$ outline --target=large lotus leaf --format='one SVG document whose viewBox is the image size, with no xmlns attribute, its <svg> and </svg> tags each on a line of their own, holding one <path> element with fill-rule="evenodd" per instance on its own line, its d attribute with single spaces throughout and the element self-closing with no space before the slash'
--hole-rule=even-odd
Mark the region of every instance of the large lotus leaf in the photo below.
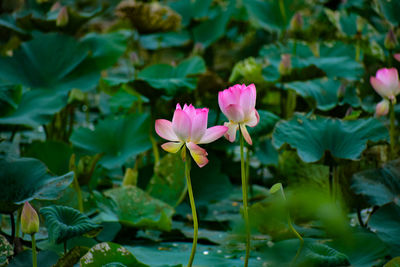
<svg viewBox="0 0 400 267">
<path fill-rule="evenodd" d="M 4 13 L 0 15 L 0 32 L 4 33 L 3 32 L 1 28 L 4 28 L 20 34 L 26 34 L 25 30 L 24 30 L 18 26 L 16 20 L 15 16 L 5 13 Z"/>
<path fill-rule="evenodd" d="M 116 188 L 105 191 L 104 194 L 112 199 L 116 205 L 112 208 L 111 212 L 115 213 L 120 223 L 131 227 L 142 228 L 156 229 L 164 231 L 168 231 L 171 230 L 172 222 L 172 217 L 174 210 L 172 207 L 160 200 L 154 198 L 139 188 L 132 186 L 125 187 Z"/>
<path fill-rule="evenodd" d="M 383 206 L 376 211 L 372 216 L 368 225 L 374 230 L 381 240 L 387 244 L 391 248 L 389 252 L 392 256 L 396 256 L 400 255 L 400 207 L 394 203 L 390 203 Z"/>
<path fill-rule="evenodd" d="M 53 115 L 64 107 L 68 99 L 67 95 L 57 95 L 53 93 L 46 90 L 32 90 L 23 94 L 20 101 L 17 104 L 16 109 L 5 116 L 0 118 L 0 124 L 13 125 L 23 125 L 27 126 L 34 127 L 48 123 L 52 119 Z"/>
<path fill-rule="evenodd" d="M 149 50 L 156 50 L 162 48 L 178 47 L 181 46 L 185 45 L 189 43 L 191 39 L 189 32 L 185 31 L 184 31 L 179 32 L 156 33 L 153 34 L 143 35 L 141 35 L 139 40 L 142 47 Z"/>
<path fill-rule="evenodd" d="M 286 89 L 293 89 L 297 93 L 303 97 L 307 98 L 309 97 L 315 100 L 317 105 L 317 108 L 324 111 L 329 110 L 333 108 L 338 104 L 343 102 L 351 104 L 355 106 L 359 106 L 359 101 L 357 98 L 356 93 L 354 88 L 347 88 L 338 80 L 328 79 L 325 78 L 321 79 L 317 79 L 306 81 L 299 81 L 288 83 L 284 85 Z M 344 99 L 342 100 L 339 99 L 339 95 L 343 89 L 345 90 Z"/>
<path fill-rule="evenodd" d="M 87 57 L 89 52 L 88 48 L 71 37 L 55 33 L 48 34 L 36 34 L 32 40 L 22 44 L 20 48 L 16 50 L 12 57 L 0 57 L 0 79 L 32 88 L 37 89 L 64 90 L 68 90 L 75 87 L 79 87 L 79 83 L 71 87 L 66 87 L 66 85 L 71 86 L 69 74 Z"/>
<path fill-rule="evenodd" d="M 276 126 L 273 135 L 273 145 L 278 149 L 285 143 L 296 149 L 299 156 L 304 162 L 315 162 L 321 159 L 326 151 L 329 151 L 335 158 L 357 160 L 366 147 L 368 141 L 378 142 L 388 140 L 388 132 L 385 126 L 378 120 L 373 118 L 350 121 L 345 121 L 337 119 L 321 117 L 309 118 L 300 114 L 296 114 L 291 120 L 279 122 Z"/>
<path fill-rule="evenodd" d="M 141 80 L 145 81 L 154 88 L 159 89 L 164 89 L 169 95 L 173 95 L 181 88 L 195 89 L 197 84 L 197 78 L 191 76 L 200 74 L 205 72 L 206 68 L 204 60 L 197 56 L 185 60 L 180 63 L 177 67 L 165 64 L 158 64 L 150 66 L 140 71 L 137 78 Z"/>
<path fill-rule="evenodd" d="M 301 255 L 296 263 L 299 266 L 305 267 L 312 266 L 349 266 L 349 261 L 348 257 L 344 254 L 328 246 L 328 245 L 316 242 L 309 242 L 311 243 L 306 242 L 304 247 L 302 251 L 301 250 Z"/>
<path fill-rule="evenodd" d="M 102 228 L 101 226 L 92 222 L 90 218 L 75 209 L 70 207 L 57 205 L 41 208 L 39 212 L 43 215 L 48 231 L 50 241 L 59 244 L 64 242 L 74 237 L 84 235 L 95 236 L 99 233 Z"/>
<path fill-rule="evenodd" d="M 138 261 L 132 253 L 122 246 L 118 244 L 110 242 L 104 242 L 96 245 L 89 250 L 80 260 L 80 266 L 85 267 L 101 267 L 110 264 L 115 264 L 111 266 L 125 266 L 144 267 L 148 266 Z"/>
<path fill-rule="evenodd" d="M 400 159 L 399 159 L 386 164 L 383 168 L 375 169 L 368 170 L 357 173 L 353 175 L 352 184 L 352 189 L 356 194 L 360 194 L 366 197 L 371 205 L 375 205 L 380 206 L 393 202 L 397 205 L 400 205 Z"/>
<path fill-rule="evenodd" d="M 389 22 L 395 26 L 398 26 L 400 23 L 400 18 L 397 11 L 400 10 L 400 2 L 395 0 L 380 0 L 376 1 L 378 2 L 382 13 Z"/>
<path fill-rule="evenodd" d="M 280 118 L 276 115 L 274 113 L 263 110 L 258 110 L 259 115 L 260 119 L 259 124 L 258 124 L 254 127 L 247 127 L 248 131 L 251 136 L 261 136 L 269 134 L 273 129 L 275 125 L 279 120 Z"/>
<path fill-rule="evenodd" d="M 0 191 L 0 213 L 9 213 L 14 211 L 22 204 L 33 199 L 45 199 L 50 200 L 58 198 L 60 196 L 60 192 L 70 185 L 73 179 L 73 173 L 71 172 L 62 176 L 56 177 L 49 174 L 45 165 L 37 159 L 29 158 L 22 158 L 18 159 L 0 159 L 0 184 L 2 184 Z"/>
<path fill-rule="evenodd" d="M 365 267 L 376 266 L 378 262 L 388 254 L 387 248 L 385 244 L 380 240 L 376 234 L 369 232 L 356 232 L 346 238 L 341 239 L 337 239 L 332 242 L 329 242 L 329 246 L 330 246 L 347 255 L 352 266 L 357 267 Z"/>
<path fill-rule="evenodd" d="M 174 207 L 178 205 L 182 201 L 186 195 L 187 188 L 186 184 L 185 171 L 185 166 L 178 152 L 177 154 L 167 153 L 158 163 L 155 167 L 154 174 L 146 188 L 146 192 L 152 196 L 161 200 L 170 205 Z"/>
<path fill-rule="evenodd" d="M 28 249 L 25 250 L 19 253 L 14 257 L 11 260 L 9 265 L 6 266 L 10 267 L 24 267 L 33 266 L 32 261 L 32 250 Z M 39 251 L 37 254 L 37 266 L 44 267 L 50 267 L 55 266 L 56 263 L 59 258 L 59 255 L 53 251 Z"/>
<path fill-rule="evenodd" d="M 150 122 L 148 114 L 135 114 L 124 117 L 107 118 L 107 119 L 99 121 L 94 130 L 87 128 L 79 128 L 74 131 L 70 139 L 70 140 L 74 146 L 96 153 L 105 153 L 99 162 L 108 169 L 125 163 L 128 158 L 133 157 L 151 148 L 151 144 L 149 136 Z"/>
<path fill-rule="evenodd" d="M 257 26 L 267 30 L 275 30 L 279 31 L 284 30 L 288 27 L 291 19 L 295 12 L 299 10 L 304 4 L 304 0 L 282 0 L 282 5 L 279 5 L 281 1 L 269 0 L 265 1 L 259 0 L 248 0 L 243 3 L 247 9 L 249 16 Z"/>
<path fill-rule="evenodd" d="M 47 141 L 45 142 L 35 141 L 29 145 L 25 152 L 24 156 L 29 157 L 36 158 L 43 162 L 51 172 L 57 175 L 61 175 L 69 171 L 69 161 L 73 151 L 71 147 L 65 143 L 57 141 Z"/>
</svg>

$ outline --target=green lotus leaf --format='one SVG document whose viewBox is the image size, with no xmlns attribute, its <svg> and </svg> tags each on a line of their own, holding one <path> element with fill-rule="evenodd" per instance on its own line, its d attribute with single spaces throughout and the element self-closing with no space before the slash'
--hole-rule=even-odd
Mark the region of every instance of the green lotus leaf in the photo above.
<svg viewBox="0 0 400 267">
<path fill-rule="evenodd" d="M 172 216 L 174 213 L 174 209 L 170 206 L 162 201 L 154 198 L 139 188 L 131 186 L 117 188 L 111 189 L 104 192 L 107 197 L 111 198 L 113 205 L 110 206 L 111 203 L 105 203 L 108 209 L 107 211 L 109 213 L 104 221 L 111 221 L 107 218 L 112 218 L 111 222 L 115 217 L 122 224 L 132 227 L 154 229 L 165 231 L 171 230 L 172 222 Z"/>
<path fill-rule="evenodd" d="M 153 34 L 141 35 L 139 40 L 142 47 L 149 50 L 156 50 L 162 48 L 177 47 L 185 45 L 189 43 L 191 39 L 189 32 L 185 31 L 184 31 L 179 32 L 156 33 Z"/>
<path fill-rule="evenodd" d="M 333 108 L 342 102 L 348 103 L 354 106 L 360 106 L 360 101 L 357 97 L 356 93 L 355 88 L 345 87 L 339 80 L 327 79 L 321 78 L 323 79 L 317 79 L 306 81 L 298 81 L 285 84 L 285 89 L 293 89 L 298 94 L 306 98 L 311 98 L 315 100 L 317 108 L 324 111 L 329 110 Z M 343 89 L 344 93 L 344 99 L 342 100 L 339 99 L 339 95 Z"/>
<path fill-rule="evenodd" d="M 285 143 L 296 149 L 299 156 L 304 162 L 315 162 L 321 159 L 328 150 L 335 158 L 355 160 L 359 158 L 361 154 L 365 149 L 368 141 L 376 142 L 381 141 L 388 141 L 388 132 L 386 128 L 379 120 L 372 118 L 349 121 L 345 121 L 337 119 L 321 117 L 309 118 L 300 114 L 295 114 L 291 120 L 279 122 L 276 126 L 273 135 L 273 145 L 278 149 Z"/>
<path fill-rule="evenodd" d="M 313 242 L 311 243 L 306 243 L 301 255 L 297 262 L 297 266 L 307 267 L 328 266 L 348 266 L 350 265 L 348 257 L 344 254 L 324 244 L 320 243 Z"/>
<path fill-rule="evenodd" d="M 110 242 L 104 242 L 96 245 L 89 250 L 80 260 L 80 266 L 85 267 L 85 266 L 89 267 L 116 266 L 125 266 L 144 267 L 148 266 L 138 261 L 132 253 L 122 246 L 118 244 Z"/>
<path fill-rule="evenodd" d="M 99 161 L 104 167 L 109 168 L 124 164 L 128 158 L 133 157 L 151 148 L 151 144 L 149 136 L 150 122 L 148 114 L 134 114 L 134 115 L 115 117 L 110 117 L 103 120 L 99 121 L 94 130 L 86 128 L 77 128 L 72 134 L 70 140 L 74 146 L 81 148 L 94 153 L 104 153 L 103 157 Z"/>
<path fill-rule="evenodd" d="M 152 65 L 146 68 L 139 72 L 137 79 L 142 80 L 146 82 L 152 87 L 158 89 L 164 89 L 168 95 L 173 95 L 177 93 L 179 89 L 187 88 L 192 90 L 196 88 L 197 82 L 197 78 L 193 76 L 203 73 L 207 70 L 203 59 L 197 56 L 185 60 L 181 62 L 178 66 L 174 67 L 170 65 L 166 64 L 160 64 Z"/>
<path fill-rule="evenodd" d="M 21 86 L 6 84 L 1 84 L 0 87 L 0 116 L 5 116 L 10 113 L 14 111 L 18 107 L 18 103 L 22 95 L 22 88 Z"/>
<path fill-rule="evenodd" d="M 263 136 L 264 136 L 272 132 L 276 123 L 278 122 L 280 118 L 276 115 L 274 113 L 263 110 L 258 110 L 259 115 L 260 119 L 259 124 L 258 124 L 254 127 L 247 127 L 249 133 L 252 137 Z M 255 141 L 258 138 L 254 138 Z"/>
<path fill-rule="evenodd" d="M 397 27 L 400 23 L 400 18 L 398 15 L 397 10 L 399 10 L 400 8 L 400 2 L 398 1 L 379 0 L 376 2 L 378 2 L 382 13 L 387 20 L 392 24 Z"/>
<path fill-rule="evenodd" d="M 91 237 L 95 236 L 101 231 L 102 227 L 99 225 L 92 222 L 90 218 L 75 209 L 71 207 L 56 205 L 45 207 L 40 209 L 40 212 L 44 217 L 49 236 L 50 241 L 59 244 L 64 242 L 74 237 L 84 235 L 84 234 Z"/>
<path fill-rule="evenodd" d="M 373 205 L 382 206 L 392 202 L 397 205 L 400 205 L 399 197 L 400 195 L 400 159 L 387 163 L 383 168 L 366 170 L 358 173 L 354 174 L 352 180 L 352 188 L 355 193 L 365 196 L 370 204 Z"/>
<path fill-rule="evenodd" d="M 175 154 L 169 153 L 163 157 L 155 167 L 154 174 L 147 185 L 146 192 L 152 196 L 159 199 L 172 206 L 175 207 L 183 200 L 186 195 L 187 189 L 185 174 L 185 169 L 184 164 L 179 154 L 180 153 Z"/>
<path fill-rule="evenodd" d="M 371 227 L 382 241 L 390 247 L 389 253 L 393 256 L 400 255 L 400 207 L 393 203 L 389 203 L 379 208 L 372 216 L 369 222 L 368 226 Z"/>
<path fill-rule="evenodd" d="M 290 21 L 296 10 L 300 9 L 304 4 L 303 0 L 283 0 L 283 6 L 287 8 L 281 11 L 280 5 L 280 1 L 273 1 L 269 0 L 265 1 L 259 0 L 250 0 L 243 3 L 248 11 L 250 17 L 255 25 L 269 31 L 272 30 L 278 31 L 285 30 L 289 25 Z"/>
<path fill-rule="evenodd" d="M 10 213 L 14 211 L 22 204 L 26 201 L 37 199 L 50 200 L 57 199 L 60 195 L 61 191 L 68 187 L 71 183 L 73 179 L 73 173 L 71 172 L 57 177 L 50 174 L 44 164 L 37 159 L 29 158 L 20 158 L 18 159 L 0 159 L 0 183 L 3 185 L 0 190 L 0 213 Z"/>
</svg>

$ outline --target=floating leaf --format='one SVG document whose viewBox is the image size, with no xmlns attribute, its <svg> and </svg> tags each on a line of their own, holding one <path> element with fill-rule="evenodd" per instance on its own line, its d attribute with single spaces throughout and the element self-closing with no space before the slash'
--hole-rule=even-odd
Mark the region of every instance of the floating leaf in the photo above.
<svg viewBox="0 0 400 267">
<path fill-rule="evenodd" d="M 174 207 L 178 205 L 182 201 L 186 195 L 187 188 L 186 184 L 185 171 L 185 167 L 183 162 L 180 157 L 179 153 L 175 154 L 169 153 L 163 157 L 155 167 L 155 172 L 148 185 L 147 184 L 146 192 L 152 196 L 161 200 L 170 205 Z"/>
<path fill-rule="evenodd" d="M 104 153 L 104 156 L 99 161 L 104 167 L 109 168 L 124 164 L 128 158 L 133 157 L 151 148 L 151 143 L 149 137 L 150 120 L 148 114 L 135 114 L 124 117 L 107 118 L 107 119 L 99 121 L 94 130 L 86 128 L 79 128 L 74 131 L 70 139 L 73 145 L 84 149 L 94 153 Z"/>
<path fill-rule="evenodd" d="M 392 203 L 390 203 L 383 206 L 376 211 L 372 216 L 368 225 L 373 229 L 382 241 L 387 244 L 390 248 L 389 253 L 393 256 L 400 255 L 400 207 Z"/>
<path fill-rule="evenodd" d="M 105 195 L 113 200 L 115 206 L 111 206 L 110 212 L 116 217 L 120 223 L 132 227 L 154 229 L 165 231 L 169 231 L 171 229 L 172 221 L 172 216 L 174 212 L 173 208 L 160 200 L 153 198 L 145 192 L 138 188 L 133 186 L 128 186 L 111 189 L 104 192 Z M 110 208 L 109 203 L 108 206 Z"/>
<path fill-rule="evenodd" d="M 400 205 L 400 159 L 387 163 L 383 168 L 367 170 L 357 173 L 353 175 L 352 184 L 352 189 L 356 194 L 360 194 L 366 197 L 371 205 L 383 206 L 384 205 L 392 202 L 396 204 L 396 205 Z"/>
<path fill-rule="evenodd" d="M 158 64 L 150 66 L 140 71 L 137 78 L 146 82 L 154 88 L 159 89 L 163 89 L 170 95 L 174 95 L 178 90 L 182 88 L 195 89 L 197 84 L 197 78 L 191 76 L 200 74 L 205 72 L 206 68 L 204 60 L 197 56 L 185 60 L 180 63 L 177 67 L 165 64 Z"/>
<path fill-rule="evenodd" d="M 297 113 L 291 120 L 279 122 L 276 126 L 273 135 L 273 145 L 278 149 L 285 143 L 296 149 L 299 156 L 304 162 L 315 162 L 321 159 L 328 150 L 335 158 L 357 160 L 366 147 L 368 141 L 378 142 L 379 141 L 388 141 L 388 132 L 385 126 L 378 120 L 373 118 L 348 121 L 344 121 L 337 119 L 318 117 L 313 119 Z"/>
<path fill-rule="evenodd" d="M 99 233 L 102 228 L 101 226 L 94 223 L 88 217 L 77 210 L 71 207 L 56 205 L 52 206 L 46 207 L 39 209 L 45 220 L 46 226 L 48 230 L 49 236 L 50 241 L 59 244 L 64 242 L 74 237 L 84 235 L 95 236 Z"/>
<path fill-rule="evenodd" d="M 58 198 L 60 195 L 61 191 L 68 187 L 73 179 L 73 173 L 71 172 L 62 176 L 56 177 L 49 174 L 45 165 L 37 159 L 29 158 L 22 158 L 18 159 L 0 159 L 0 184 L 4 185 L 0 188 L 0 213 L 9 213 L 14 211 L 22 204 L 33 199 L 43 199 L 50 200 Z"/>
<path fill-rule="evenodd" d="M 132 253 L 122 246 L 111 242 L 104 242 L 96 245 L 89 250 L 80 260 L 80 266 L 85 267 L 85 266 L 90 267 L 115 266 L 125 266 L 144 267 L 149 266 L 140 262 L 136 259 Z"/>
</svg>

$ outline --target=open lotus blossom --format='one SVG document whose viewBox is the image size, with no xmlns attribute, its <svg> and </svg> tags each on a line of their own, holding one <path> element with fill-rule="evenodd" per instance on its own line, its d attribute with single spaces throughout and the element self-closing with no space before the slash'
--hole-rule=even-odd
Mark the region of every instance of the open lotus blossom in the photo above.
<svg viewBox="0 0 400 267">
<path fill-rule="evenodd" d="M 384 98 L 391 100 L 393 104 L 394 103 L 396 102 L 396 97 L 400 92 L 400 84 L 397 69 L 393 68 L 382 68 L 382 69 L 377 70 L 376 77 L 370 77 L 370 82 L 375 91 Z"/>
<path fill-rule="evenodd" d="M 252 144 L 252 140 L 247 130 L 246 126 L 253 127 L 257 125 L 259 121 L 259 115 L 255 108 L 256 98 L 256 89 L 254 83 L 247 86 L 244 84 L 240 85 L 238 84 L 219 92 L 218 99 L 220 109 L 229 120 L 229 122 L 225 122 L 225 126 L 229 128 L 225 135 L 225 136 L 230 142 L 234 142 L 236 138 L 236 133 L 239 127 L 247 143 L 251 145 Z"/>
<path fill-rule="evenodd" d="M 207 128 L 208 115 L 209 109 L 205 108 L 196 109 L 194 106 L 184 104 L 183 110 L 179 104 L 177 104 L 173 117 L 172 122 L 164 119 L 158 119 L 155 123 L 155 130 L 159 136 L 172 142 L 164 143 L 161 147 L 166 151 L 172 153 L 178 152 L 182 147 L 185 144 L 194 160 L 200 168 L 201 167 L 205 166 L 208 162 L 206 150 L 197 145 L 200 144 L 205 144 L 213 142 L 223 136 L 229 128 L 225 126 L 215 126 Z"/>
<path fill-rule="evenodd" d="M 388 114 L 389 110 L 389 101 L 387 99 L 383 99 L 383 100 L 379 102 L 376 106 L 376 108 L 375 115 L 379 117 L 380 116 L 386 116 Z"/>
</svg>

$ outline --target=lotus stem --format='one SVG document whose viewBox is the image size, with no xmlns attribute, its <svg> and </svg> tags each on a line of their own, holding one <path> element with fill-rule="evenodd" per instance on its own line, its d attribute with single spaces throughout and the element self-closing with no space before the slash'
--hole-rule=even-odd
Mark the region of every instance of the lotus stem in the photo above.
<svg viewBox="0 0 400 267">
<path fill-rule="evenodd" d="M 11 226 L 12 230 L 11 235 L 11 242 L 14 246 L 15 234 L 16 234 L 15 227 L 15 220 L 13 212 L 11 212 L 10 215 Z"/>
<path fill-rule="evenodd" d="M 18 210 L 17 216 L 16 229 L 16 237 L 18 238 L 20 233 L 21 219 L 22 208 L 21 206 Z"/>
<path fill-rule="evenodd" d="M 152 135 L 153 134 L 150 134 L 150 138 L 152 145 L 153 152 L 154 158 L 155 163 L 153 164 L 157 165 L 159 161 L 160 156 L 159 155 L 158 146 L 157 148 L 157 143 Z"/>
<path fill-rule="evenodd" d="M 188 155 L 189 151 L 186 151 L 185 164 L 185 176 L 186 176 L 188 192 L 192 211 L 193 223 L 194 232 L 193 237 L 193 241 L 191 253 L 187 267 L 191 267 L 192 266 L 196 251 L 198 235 L 198 222 L 196 208 L 193 193 L 190 176 L 191 159 L 190 154 Z"/>
<path fill-rule="evenodd" d="M 78 179 L 76 173 L 74 175 L 73 186 L 77 194 L 78 205 L 79 211 L 83 213 L 84 211 L 83 201 L 82 194 Z"/>
<path fill-rule="evenodd" d="M 391 100 L 390 103 L 390 159 L 394 159 L 395 157 L 395 119 L 395 114 L 394 105 Z"/>
<path fill-rule="evenodd" d="M 250 253 L 250 228 L 248 210 L 248 197 L 247 193 L 248 191 L 247 187 L 246 170 L 245 166 L 244 149 L 244 138 L 241 132 L 241 130 L 239 130 L 240 138 L 240 143 L 241 165 L 241 178 L 242 182 L 243 204 L 243 212 L 245 221 L 246 233 L 246 253 L 244 265 L 246 267 L 248 266 L 248 262 Z"/>
<path fill-rule="evenodd" d="M 33 267 L 37 267 L 37 258 L 36 245 L 35 234 L 31 234 L 32 246 L 32 265 Z"/>
</svg>

